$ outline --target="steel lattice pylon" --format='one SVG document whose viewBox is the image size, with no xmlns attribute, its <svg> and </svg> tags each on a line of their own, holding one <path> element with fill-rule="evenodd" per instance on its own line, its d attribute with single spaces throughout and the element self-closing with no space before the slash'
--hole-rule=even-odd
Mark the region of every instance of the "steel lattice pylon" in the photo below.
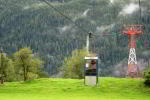
<svg viewBox="0 0 150 100">
<path fill-rule="evenodd" d="M 136 49 L 135 51 L 136 47 L 136 36 L 141 34 L 142 32 L 143 34 L 143 26 L 141 25 L 124 25 L 124 29 L 123 33 L 127 35 L 128 35 L 128 45 L 129 51 L 128 66 L 128 76 L 131 77 L 138 77 L 139 73 L 139 69 L 137 64 L 136 53 Z"/>
</svg>

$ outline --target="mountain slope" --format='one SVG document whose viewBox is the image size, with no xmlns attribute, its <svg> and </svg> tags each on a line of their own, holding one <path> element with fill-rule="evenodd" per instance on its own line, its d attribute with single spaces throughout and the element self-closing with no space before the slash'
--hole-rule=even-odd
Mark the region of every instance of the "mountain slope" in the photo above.
<svg viewBox="0 0 150 100">
<path fill-rule="evenodd" d="M 14 52 L 20 48 L 27 46 L 32 48 L 34 52 L 36 52 L 44 59 L 45 63 L 45 71 L 49 72 L 49 74 L 55 74 L 57 71 L 57 67 L 61 66 L 64 58 L 65 57 L 69 56 L 74 49 L 80 49 L 85 47 L 86 37 L 88 31 L 91 31 L 97 34 L 117 34 L 111 37 L 94 37 L 91 41 L 91 51 L 96 52 L 101 60 L 100 67 L 104 71 L 100 73 L 103 75 L 112 75 L 114 68 L 118 63 L 122 61 L 128 57 L 128 43 L 127 36 L 120 35 L 120 32 L 122 29 L 123 24 L 136 24 L 139 22 L 139 18 L 138 1 L 134 2 L 131 0 L 46 0 L 48 1 L 61 12 L 71 18 L 80 27 L 84 28 L 87 32 L 83 31 L 83 30 L 78 27 L 76 27 L 73 23 L 66 19 L 53 9 L 41 0 L 0 0 L 0 46 L 2 46 L 6 52 L 10 54 Z M 137 46 L 139 51 L 138 55 L 139 59 L 142 55 L 142 52 L 149 50 L 150 45 L 146 48 L 144 48 L 144 41 L 149 41 L 149 21 L 150 23 L 149 7 L 150 3 L 146 0 L 141 2 L 142 6 L 142 18 L 140 23 L 145 25 L 145 35 L 140 37 L 137 42 Z"/>
</svg>

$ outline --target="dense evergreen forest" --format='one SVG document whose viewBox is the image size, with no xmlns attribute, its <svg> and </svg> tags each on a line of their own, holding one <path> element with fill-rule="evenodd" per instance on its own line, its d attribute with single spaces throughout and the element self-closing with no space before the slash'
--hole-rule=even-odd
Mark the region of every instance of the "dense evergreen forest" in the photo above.
<svg viewBox="0 0 150 100">
<path fill-rule="evenodd" d="M 46 0 L 62 13 L 71 18 L 73 22 L 80 26 L 78 27 L 74 24 L 61 15 L 42 0 L 0 0 L 0 45 L 9 56 L 21 48 L 25 47 L 29 47 L 43 59 L 45 63 L 44 70 L 49 73 L 50 76 L 55 75 L 59 73 L 59 67 L 62 66 L 64 59 L 72 54 L 71 52 L 76 49 L 80 49 L 85 48 L 86 44 L 86 40 L 87 32 L 93 32 L 99 36 L 93 36 L 91 40 L 90 49 L 92 52 L 97 53 L 100 59 L 99 61 L 100 73 L 103 76 L 108 76 L 117 75 L 121 76 L 121 72 L 125 71 L 127 67 L 128 51 L 128 36 L 121 34 L 122 28 L 124 24 L 140 24 L 144 25 L 144 34 L 137 37 L 137 59 L 141 69 L 144 67 L 148 66 L 147 62 L 149 61 L 150 53 L 150 46 L 149 42 L 150 36 L 149 32 L 150 30 L 150 0 L 141 0 L 141 14 L 139 7 L 138 0 Z M 112 36 L 103 36 L 103 34 L 112 34 Z"/>
</svg>

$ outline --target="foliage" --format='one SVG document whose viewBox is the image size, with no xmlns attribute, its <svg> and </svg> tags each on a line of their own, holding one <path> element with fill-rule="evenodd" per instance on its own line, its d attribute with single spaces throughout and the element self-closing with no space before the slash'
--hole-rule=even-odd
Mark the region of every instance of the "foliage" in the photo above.
<svg viewBox="0 0 150 100">
<path fill-rule="evenodd" d="M 6 83 L 6 85 L 2 86 L 0 86 L 0 96 L 1 100 L 82 100 L 80 99 L 85 100 L 149 100 L 150 96 L 150 88 L 148 87 L 146 87 L 142 84 L 144 80 L 135 79 L 115 78 L 110 78 L 106 77 L 104 78 L 102 77 L 98 79 L 100 81 L 98 86 L 92 87 L 88 86 L 84 86 L 84 80 L 70 79 L 47 78 L 32 80 L 33 81 L 20 82 Z"/>
<path fill-rule="evenodd" d="M 144 81 L 145 85 L 150 86 L 150 69 L 148 69 L 148 70 L 144 72 L 144 73 L 145 83 Z"/>
<path fill-rule="evenodd" d="M 15 76 L 14 68 L 12 60 L 8 58 L 6 54 L 4 53 L 0 53 L 0 78 L 2 85 L 4 81 L 13 81 Z"/>
<path fill-rule="evenodd" d="M 64 69 L 64 77 L 75 78 L 83 78 L 84 74 L 84 58 L 87 54 L 86 50 L 84 49 L 80 49 L 82 50 L 75 50 L 72 52 L 72 56 L 65 59 L 63 67 Z"/>
<path fill-rule="evenodd" d="M 39 78 L 48 78 L 49 76 L 47 72 L 43 71 L 40 70 L 38 73 Z"/>
<path fill-rule="evenodd" d="M 17 74 L 23 75 L 24 79 L 24 81 L 29 80 L 35 78 L 39 77 L 38 76 L 37 73 L 39 68 L 41 67 L 43 63 L 40 59 L 36 58 L 35 54 L 33 54 L 31 49 L 29 48 L 23 48 L 21 49 L 14 54 L 14 63 L 17 70 L 15 70 L 19 73 Z"/>
<path fill-rule="evenodd" d="M 50 75 L 57 74 L 57 67 L 62 66 L 65 57 L 71 56 L 71 52 L 76 49 L 80 49 L 86 46 L 85 44 L 87 32 L 84 32 L 73 24 L 73 23 L 64 18 L 50 7 L 40 0 L 0 0 L 0 44 L 4 49 L 10 55 L 15 52 L 20 48 L 27 46 L 32 48 L 35 53 L 36 51 L 45 62 L 44 66 L 44 70 Z M 127 15 L 120 15 L 120 12 L 124 11 L 124 7 L 125 9 L 128 5 L 133 3 L 132 0 L 112 0 L 115 2 L 110 4 L 110 0 L 47 0 L 53 5 L 61 12 L 70 17 L 74 22 L 88 31 L 91 31 L 96 34 L 101 36 L 99 37 L 93 37 L 91 45 L 94 53 L 97 53 L 102 62 L 100 66 L 102 71 L 101 74 L 103 76 L 112 76 L 112 72 L 115 67 L 115 65 L 119 63 L 128 57 L 128 36 L 120 35 L 120 31 L 123 31 L 122 26 L 125 24 L 135 24 L 139 23 L 139 13 L 138 9 L 135 13 Z M 150 33 L 149 35 L 150 29 L 150 16 L 149 12 L 150 8 L 150 4 L 149 0 L 142 0 L 141 6 L 146 10 L 142 10 L 142 17 L 140 23 L 145 26 L 145 31 L 144 35 L 139 36 L 137 43 L 137 53 L 139 49 L 138 57 L 143 51 L 150 50 L 150 43 L 148 43 L 147 48 L 144 48 L 144 40 L 150 41 Z M 105 33 L 114 34 L 114 33 L 117 35 L 103 37 L 99 34 L 103 34 Z M 88 8 L 87 17 L 85 13 L 84 13 Z M 138 0 L 134 0 L 136 4 Z"/>
</svg>

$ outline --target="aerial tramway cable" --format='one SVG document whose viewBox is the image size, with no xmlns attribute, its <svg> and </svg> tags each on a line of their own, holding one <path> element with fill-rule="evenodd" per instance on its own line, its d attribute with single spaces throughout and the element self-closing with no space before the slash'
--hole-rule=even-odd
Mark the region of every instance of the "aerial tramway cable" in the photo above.
<svg viewBox="0 0 150 100">
<path fill-rule="evenodd" d="M 88 32 L 88 31 L 82 27 L 80 26 L 76 23 L 69 17 L 63 13 L 58 9 L 53 6 L 49 1 L 45 0 L 39 0 L 43 2 L 44 2 L 55 11 L 57 12 L 66 19 L 70 21 L 71 22 L 83 32 L 89 33 Z"/>
<path fill-rule="evenodd" d="M 99 37 L 104 36 L 112 36 L 117 34 L 107 34 L 99 35 L 92 32 L 87 31 L 86 29 L 81 26 L 78 26 L 80 25 L 75 22 L 69 17 L 63 13 L 58 9 L 53 6 L 49 1 L 45 0 L 39 0 L 45 3 L 55 11 L 57 12 L 66 19 L 70 21 L 71 22 L 83 32 L 89 34 L 89 33 L 94 36 L 101 36 Z"/>
<path fill-rule="evenodd" d="M 141 0 L 139 0 L 139 9 L 140 11 L 139 14 L 140 12 L 139 19 L 140 17 L 139 21 L 140 19 L 139 24 L 141 21 L 142 13 L 141 15 L 142 11 L 141 6 Z"/>
</svg>

